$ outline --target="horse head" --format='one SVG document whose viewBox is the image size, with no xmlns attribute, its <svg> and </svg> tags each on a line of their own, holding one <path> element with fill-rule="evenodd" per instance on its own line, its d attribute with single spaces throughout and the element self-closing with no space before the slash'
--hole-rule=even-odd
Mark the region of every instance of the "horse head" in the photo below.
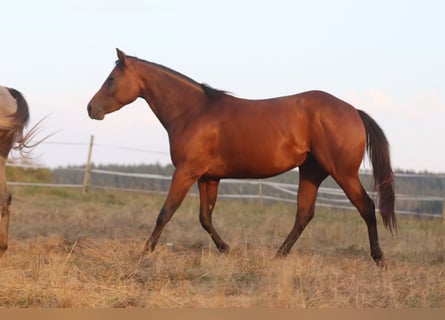
<svg viewBox="0 0 445 320">
<path fill-rule="evenodd" d="M 118 49 L 116 49 L 118 58 L 116 65 L 99 90 L 92 98 L 87 107 L 90 118 L 98 120 L 103 120 L 106 114 L 116 111 L 135 100 L 140 96 L 141 88 L 139 79 L 131 64 L 125 53 Z"/>
</svg>

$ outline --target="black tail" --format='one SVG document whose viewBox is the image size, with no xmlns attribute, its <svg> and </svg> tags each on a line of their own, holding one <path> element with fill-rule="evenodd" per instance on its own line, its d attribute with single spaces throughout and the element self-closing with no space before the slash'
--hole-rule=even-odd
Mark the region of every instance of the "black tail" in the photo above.
<svg viewBox="0 0 445 320">
<path fill-rule="evenodd" d="M 0 122 L 0 130 L 5 130 L 12 138 L 12 148 L 20 152 L 21 156 L 26 158 L 27 154 L 32 152 L 35 147 L 52 135 L 52 134 L 36 142 L 33 141 L 38 134 L 46 117 L 41 120 L 35 125 L 24 135 L 24 130 L 30 118 L 29 109 L 27 102 L 22 94 L 17 89 L 7 88 L 12 96 L 16 100 L 17 106 L 17 111 L 13 114 Z"/>
<path fill-rule="evenodd" d="M 18 147 L 19 146 L 23 145 L 24 136 L 23 135 L 23 131 L 29 120 L 29 110 L 28 105 L 25 99 L 21 93 L 17 90 L 12 88 L 8 88 L 9 92 L 16 101 L 17 105 L 17 111 L 12 115 L 13 119 L 14 127 L 11 132 L 14 136 L 14 142 L 17 142 Z"/>
<path fill-rule="evenodd" d="M 15 114 L 15 115 L 23 125 L 26 125 L 29 119 L 29 108 L 27 103 L 25 99 L 21 93 L 17 90 L 12 88 L 8 88 L 9 91 L 12 96 L 16 99 L 17 105 L 17 110 Z"/>
<path fill-rule="evenodd" d="M 389 144 L 384 133 L 377 123 L 367 114 L 359 109 L 358 111 L 360 116 L 364 124 L 367 136 L 366 148 L 372 164 L 374 176 L 374 188 L 378 191 L 379 197 L 379 209 L 385 226 L 392 232 L 397 230 L 397 224 L 394 209 L 395 198 L 394 189 L 394 174 L 392 170 L 390 158 Z"/>
</svg>

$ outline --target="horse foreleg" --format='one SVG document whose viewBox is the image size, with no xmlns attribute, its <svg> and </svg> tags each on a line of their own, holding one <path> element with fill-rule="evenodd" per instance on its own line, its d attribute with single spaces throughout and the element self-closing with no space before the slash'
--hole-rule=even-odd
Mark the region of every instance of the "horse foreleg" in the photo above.
<svg viewBox="0 0 445 320">
<path fill-rule="evenodd" d="M 10 216 L 9 210 L 9 206 L 11 202 L 11 196 L 7 189 L 7 185 L 5 167 L 5 162 L 2 158 L 0 172 L 0 198 L 2 209 L 1 207 L 1 212 L 0 243 L 0 258 L 7 249 L 8 245 L 9 216 Z"/>
<path fill-rule="evenodd" d="M 182 170 L 177 169 L 174 174 L 172 180 L 171 185 L 167 197 L 159 214 L 157 218 L 156 224 L 154 229 L 150 237 L 147 241 L 144 248 L 144 252 L 151 252 L 155 250 L 156 245 L 165 226 L 172 217 L 175 212 L 182 202 L 191 186 L 197 179 L 191 175 L 187 174 Z"/>
<path fill-rule="evenodd" d="M 300 177 L 298 193 L 297 213 L 294 225 L 289 234 L 275 255 L 278 257 L 282 257 L 287 255 L 307 225 L 314 216 L 315 204 L 318 189 L 321 183 L 328 175 L 316 162 L 310 162 L 301 166 L 299 172 Z"/>
<path fill-rule="evenodd" d="M 215 204 L 217 198 L 217 194 L 219 182 L 218 180 L 210 180 L 206 181 L 199 181 L 198 183 L 200 198 L 200 221 L 202 226 L 209 234 L 220 252 L 229 252 L 229 247 L 221 238 L 213 226 L 212 219 L 212 214 Z"/>
<path fill-rule="evenodd" d="M 9 207 L 11 200 L 11 195 L 7 192 L 3 194 L 2 195 L 2 206 L 1 221 L 0 242 L 0 257 L 1 257 L 8 247 L 8 240 L 9 224 L 9 220 L 10 216 Z"/>
</svg>

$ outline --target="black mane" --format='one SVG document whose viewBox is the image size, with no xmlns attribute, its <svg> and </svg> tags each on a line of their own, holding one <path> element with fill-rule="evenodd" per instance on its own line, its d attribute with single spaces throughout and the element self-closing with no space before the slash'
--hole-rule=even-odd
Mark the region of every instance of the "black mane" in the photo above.
<svg viewBox="0 0 445 320">
<path fill-rule="evenodd" d="M 227 91 L 216 89 L 208 85 L 208 84 L 203 83 L 202 82 L 201 87 L 208 98 L 219 98 L 227 94 Z"/>
<path fill-rule="evenodd" d="M 126 56 L 128 57 L 146 63 L 153 65 L 181 77 L 190 82 L 198 86 L 200 86 L 208 98 L 215 99 L 219 98 L 228 93 L 227 91 L 216 89 L 205 83 L 199 83 L 191 78 L 177 71 L 163 65 L 151 62 L 132 56 Z M 121 65 L 119 60 L 118 59 L 115 63 L 118 67 Z"/>
</svg>

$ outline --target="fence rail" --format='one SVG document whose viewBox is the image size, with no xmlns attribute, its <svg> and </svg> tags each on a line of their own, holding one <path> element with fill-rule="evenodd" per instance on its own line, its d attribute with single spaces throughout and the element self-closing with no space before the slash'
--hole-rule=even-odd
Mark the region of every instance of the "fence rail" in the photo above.
<svg viewBox="0 0 445 320">
<path fill-rule="evenodd" d="M 240 186 L 247 185 L 253 186 L 257 192 L 224 193 L 218 194 L 218 198 L 259 200 L 262 204 L 265 201 L 275 201 L 293 203 L 297 203 L 298 184 L 291 184 L 261 180 L 245 179 L 238 180 L 232 179 L 221 180 L 221 184 L 236 185 Z M 9 185 L 16 186 L 30 186 L 43 187 L 66 188 L 76 188 L 86 190 L 86 187 L 97 189 L 103 189 L 124 190 L 132 192 L 136 192 L 159 193 L 164 195 L 167 191 L 124 188 L 95 185 L 94 180 L 94 175 L 108 175 L 140 179 L 170 181 L 172 177 L 158 174 L 134 173 L 90 168 L 88 171 L 93 178 L 89 181 L 89 187 L 82 184 L 48 183 L 24 182 L 8 182 Z M 343 209 L 348 209 L 355 210 L 341 189 L 335 188 L 320 187 L 317 199 L 316 206 Z M 401 194 L 396 194 L 396 201 L 410 201 L 439 202 L 444 206 L 444 198 L 436 196 L 424 196 Z M 445 219 L 441 213 L 417 212 L 406 210 L 401 210 L 396 208 L 396 213 L 402 215 L 409 215 Z M 71 168 L 64 170 L 69 170 L 86 173 L 84 168 Z M 30 168 L 38 169 L 43 167 L 33 166 L 24 166 Z M 376 197 L 375 193 L 370 192 L 370 196 Z M 17 167 L 23 167 L 18 164 Z"/>
<path fill-rule="evenodd" d="M 85 168 L 69 168 L 63 169 L 81 172 L 84 178 L 82 183 L 77 184 L 63 183 L 7 182 L 9 185 L 20 186 L 54 187 L 59 188 L 80 188 L 85 194 L 89 187 L 99 189 L 115 189 L 131 191 L 155 193 L 166 193 L 166 190 L 147 190 L 127 188 L 117 188 L 111 185 L 103 186 L 95 183 L 94 176 L 99 175 L 109 175 L 117 177 L 126 177 L 130 178 L 163 181 L 170 181 L 172 177 L 158 174 L 134 173 L 96 169 L 91 166 L 94 136 L 91 136 L 90 143 L 82 143 L 83 146 L 89 146 Z M 298 184 L 290 184 L 265 180 L 240 180 L 228 179 L 221 180 L 221 184 L 227 185 L 238 186 L 238 193 L 221 193 L 217 196 L 222 198 L 259 200 L 262 205 L 264 201 L 275 201 L 296 203 L 298 188 Z M 403 215 L 411 215 L 436 218 L 442 218 L 445 224 L 445 198 L 438 196 L 425 196 L 405 194 L 396 194 L 396 213 Z M 316 206 L 356 210 L 340 188 L 336 188 L 320 187 L 319 189 Z M 401 208 L 397 208 L 397 201 L 410 202 L 435 203 L 436 212 L 423 212 L 408 210 Z M 429 178 L 432 174 L 396 173 L 396 177 L 417 178 Z M 22 164 L 17 165 L 9 163 L 6 165 L 25 168 L 40 169 L 48 169 L 48 168 L 36 165 Z M 64 143 L 58 142 L 53 144 L 60 144 L 79 145 L 79 143 Z M 371 175 L 372 173 L 368 171 L 363 171 L 360 175 Z M 441 179 L 445 179 L 445 175 L 434 175 L 434 177 Z M 375 192 L 369 192 L 370 196 L 376 198 Z M 137 152 L 153 152 L 151 151 L 138 149 Z M 441 206 L 441 211 L 436 210 Z"/>
</svg>

